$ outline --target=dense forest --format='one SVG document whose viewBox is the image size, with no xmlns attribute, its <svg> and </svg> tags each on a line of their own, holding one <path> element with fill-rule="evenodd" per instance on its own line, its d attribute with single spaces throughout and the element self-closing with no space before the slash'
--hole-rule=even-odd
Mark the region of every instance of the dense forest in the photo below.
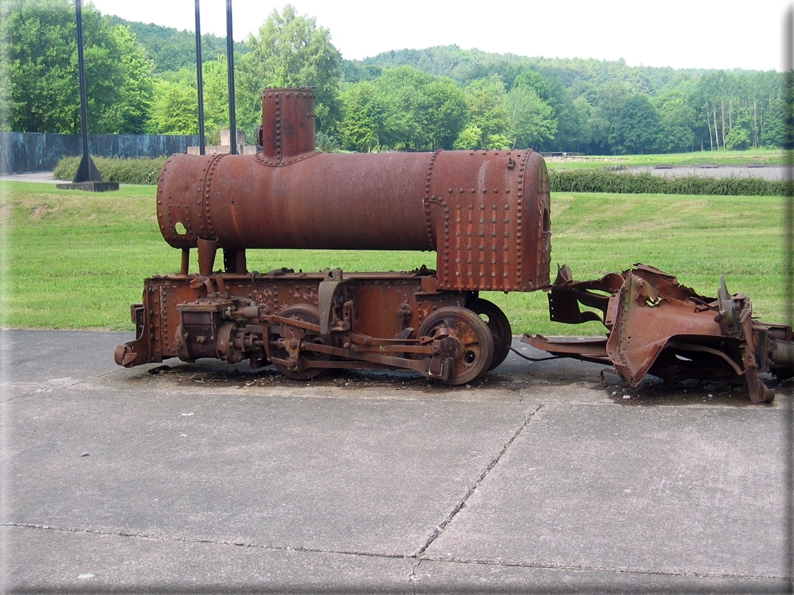
<svg viewBox="0 0 794 595">
<path fill-rule="evenodd" d="M 552 59 L 488 53 L 448 46 L 392 51 L 359 61 L 345 61 L 331 42 L 331 32 L 288 5 L 272 12 L 256 33 L 235 46 L 235 88 L 238 126 L 252 138 L 260 117 L 262 89 L 268 86 L 311 86 L 316 89 L 318 142 L 323 149 L 358 151 L 527 148 L 595 154 L 638 154 L 783 146 L 785 129 L 784 77 L 778 72 L 695 70 L 627 66 L 625 62 L 584 59 Z M 196 134 L 198 126 L 194 33 L 102 15 L 89 4 L 83 10 L 91 132 Z M 8 130 L 76 133 L 80 128 L 76 51 L 75 8 L 72 0 L 10 0 L 0 26 L 0 69 L 8 84 L 0 92 L 0 110 Z M 217 142 L 220 129 L 228 127 L 226 40 L 205 34 L 202 41 L 205 121 L 209 142 Z"/>
<path fill-rule="evenodd" d="M 196 68 L 196 39 L 194 31 L 178 30 L 149 23 L 148 24 L 129 21 L 110 14 L 109 21 L 111 25 L 122 25 L 130 30 L 145 50 L 148 58 L 152 61 L 154 74 L 160 75 L 164 73 L 177 71 L 182 68 Z M 210 34 L 202 34 L 202 61 L 212 61 L 226 55 L 226 39 Z M 234 47 L 235 56 L 249 51 L 247 44 L 240 42 L 235 42 Z"/>
</svg>

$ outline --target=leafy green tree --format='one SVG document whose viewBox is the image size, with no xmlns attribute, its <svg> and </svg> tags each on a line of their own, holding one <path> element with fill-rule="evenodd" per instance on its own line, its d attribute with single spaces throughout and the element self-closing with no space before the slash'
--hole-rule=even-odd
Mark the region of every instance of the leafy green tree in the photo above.
<svg viewBox="0 0 794 595">
<path fill-rule="evenodd" d="M 215 60 L 203 64 L 202 73 L 204 86 L 203 91 L 205 127 L 208 144 L 216 144 L 220 142 L 220 129 L 229 129 L 228 73 L 228 63 L 226 57 L 222 55 Z M 261 102 L 257 112 L 253 113 L 254 117 L 252 122 L 251 113 L 244 102 L 236 103 L 236 116 L 239 129 L 243 129 L 246 133 L 246 139 L 251 139 L 257 122 L 261 121 Z"/>
<path fill-rule="evenodd" d="M 550 90 L 544 78 L 540 73 L 533 71 L 527 71 L 519 74 L 514 80 L 512 85 L 512 89 L 523 87 L 531 88 L 543 102 L 548 102 L 551 96 Z"/>
<path fill-rule="evenodd" d="M 512 148 L 526 148 L 542 141 L 552 139 L 557 131 L 557 122 L 552 107 L 539 96 L 534 87 L 522 82 L 507 93 L 504 100 L 507 117 L 509 136 L 512 140 Z"/>
<path fill-rule="evenodd" d="M 706 74 L 699 78 L 695 93 L 698 119 L 705 122 L 708 133 L 709 148 L 718 150 L 726 148 L 726 138 L 732 126 L 732 117 L 733 99 L 737 90 L 737 78 L 733 73 L 722 70 L 717 70 Z"/>
<path fill-rule="evenodd" d="M 628 97 L 619 111 L 616 119 L 612 125 L 609 138 L 614 151 L 623 154 L 641 154 L 654 151 L 657 143 L 659 126 L 659 116 L 646 95 L 635 94 Z"/>
<path fill-rule="evenodd" d="M 404 66 L 384 70 L 383 75 L 373 83 L 382 102 L 390 105 L 388 127 L 390 133 L 388 142 L 383 143 L 392 149 L 416 151 L 417 150 L 433 150 L 441 148 L 451 148 L 466 122 L 467 111 L 466 100 L 463 91 L 449 79 L 436 77 L 411 67 Z"/>
<path fill-rule="evenodd" d="M 574 102 L 576 113 L 580 115 L 580 120 L 582 124 L 581 139 L 582 137 L 582 148 L 587 152 L 593 154 L 605 154 L 611 152 L 608 139 L 611 122 L 606 117 L 604 113 L 605 110 L 599 106 L 590 104 L 586 96 L 582 95 L 577 98 Z"/>
<path fill-rule="evenodd" d="M 513 141 L 508 135 L 510 128 L 509 114 L 505 104 L 505 86 L 497 76 L 487 79 L 478 79 L 470 83 L 465 90 L 469 113 L 469 133 L 476 129 L 480 131 L 480 137 L 474 146 L 462 146 L 462 139 L 458 139 L 459 148 L 495 150 L 511 148 Z"/>
<path fill-rule="evenodd" d="M 761 130 L 760 141 L 763 146 L 783 147 L 786 139 L 787 126 L 786 125 L 786 102 L 782 99 L 775 99 L 770 102 Z"/>
<path fill-rule="evenodd" d="M 122 77 L 119 92 L 121 101 L 108 111 L 114 113 L 118 124 L 115 128 L 121 133 L 140 133 L 146 129 L 149 117 L 149 111 L 154 95 L 152 72 L 152 63 L 145 55 L 142 47 L 137 42 L 135 35 L 128 28 L 121 26 L 114 26 L 111 32 L 117 43 L 121 56 L 121 64 L 126 75 Z"/>
<path fill-rule="evenodd" d="M 725 147 L 729 150 L 743 150 L 747 149 L 750 142 L 750 134 L 748 130 L 741 126 L 734 126 L 729 132 L 725 140 Z"/>
<path fill-rule="evenodd" d="M 155 80 L 156 93 L 152 106 L 148 130 L 152 133 L 163 134 L 196 134 L 198 130 L 198 100 L 195 70 L 185 67 L 170 77 Z M 202 67 L 205 131 L 207 144 L 218 144 L 220 139 L 220 130 L 229 128 L 227 60 L 222 54 L 215 60 L 203 63 Z M 246 131 L 246 138 L 250 139 L 255 126 L 243 119 L 244 108 L 237 106 L 238 127 Z"/>
<path fill-rule="evenodd" d="M 156 80 L 154 84 L 154 99 L 152 103 L 148 131 L 155 134 L 197 134 L 198 130 L 197 105 L 197 90 L 193 87 L 163 80 Z"/>
<path fill-rule="evenodd" d="M 684 92 L 680 90 L 671 90 L 656 98 L 654 103 L 660 117 L 658 143 L 658 149 L 663 152 L 681 152 L 691 149 L 695 142 L 694 128 L 696 117 L 695 110 L 687 104 Z"/>
<path fill-rule="evenodd" d="M 464 93 L 450 78 L 442 77 L 432 81 L 425 87 L 424 92 L 427 99 L 423 120 L 426 128 L 430 133 L 430 149 L 452 148 L 453 144 L 467 120 L 468 112 Z"/>
<path fill-rule="evenodd" d="M 629 95 L 625 82 L 609 81 L 603 84 L 597 85 L 586 83 L 577 85 L 580 94 L 574 102 L 577 113 L 581 114 L 585 127 L 583 144 L 587 152 L 593 154 L 604 154 L 616 152 L 614 145 L 614 137 L 610 134 L 619 119 L 621 111 Z"/>
<path fill-rule="evenodd" d="M 262 90 L 267 87 L 313 86 L 316 99 L 315 111 L 317 128 L 321 131 L 330 131 L 341 115 L 338 98 L 339 87 L 341 79 L 341 55 L 331 42 L 329 29 L 317 26 L 315 17 L 299 15 L 291 4 L 286 4 L 281 12 L 274 10 L 259 30 L 257 36 L 249 35 L 246 43 L 251 50 L 239 63 L 239 84 L 238 91 L 247 109 L 261 112 L 260 98 Z"/>
<path fill-rule="evenodd" d="M 453 146 L 454 149 L 463 150 L 468 150 L 478 148 L 482 137 L 482 132 L 480 128 L 473 124 L 468 124 L 460 133 Z"/>
<path fill-rule="evenodd" d="M 570 91 L 565 87 L 557 74 L 547 69 L 543 69 L 543 80 L 548 90 L 548 98 L 544 100 L 542 92 L 537 94 L 551 107 L 557 124 L 553 137 L 543 140 L 537 141 L 532 145 L 538 150 L 551 151 L 580 151 L 584 140 L 585 128 L 581 113 L 574 104 Z"/>
<path fill-rule="evenodd" d="M 343 118 L 338 127 L 343 146 L 348 149 L 363 152 L 381 151 L 382 147 L 392 145 L 401 126 L 400 110 L 393 98 L 383 91 L 375 84 L 369 81 L 363 81 L 345 88 L 341 95 Z"/>
<path fill-rule="evenodd" d="M 12 129 L 21 131 L 75 133 L 80 130 L 80 98 L 77 65 L 76 15 L 73 3 L 68 0 L 14 0 L 5 7 L 5 14 L 0 27 L 0 38 L 7 61 L 7 71 L 2 73 L 7 82 L 8 115 Z M 88 4 L 83 10 L 84 48 L 87 86 L 89 131 L 107 133 L 142 132 L 148 119 L 149 104 L 152 98 L 151 63 L 130 31 L 120 26 L 115 27 Z"/>
</svg>

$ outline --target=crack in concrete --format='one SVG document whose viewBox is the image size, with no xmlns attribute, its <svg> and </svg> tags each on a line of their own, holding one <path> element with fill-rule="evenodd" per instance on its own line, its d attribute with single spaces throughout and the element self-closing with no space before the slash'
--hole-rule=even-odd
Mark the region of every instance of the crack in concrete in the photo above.
<svg viewBox="0 0 794 595">
<path fill-rule="evenodd" d="M 465 507 L 468 500 L 482 483 L 491 471 L 499 462 L 534 416 L 543 408 L 543 404 L 540 404 L 528 415 L 519 428 L 515 431 L 510 439 L 506 442 L 501 450 L 491 462 L 486 467 L 458 504 L 451 512 L 441 524 L 436 527 L 430 537 L 415 555 L 417 558 L 421 558 L 430 546 L 444 531 L 461 510 Z"/>
<path fill-rule="evenodd" d="M 79 534 L 102 535 L 156 540 L 166 542 L 230 546 L 277 551 L 290 551 L 306 553 L 334 554 L 389 559 L 410 559 L 415 556 L 403 554 L 386 554 L 352 550 L 328 550 L 320 548 L 312 548 L 300 546 L 285 546 L 256 544 L 218 539 L 208 539 L 168 536 L 163 535 L 96 529 L 80 529 L 69 527 L 60 527 L 31 523 L 1 522 L 0 527 L 8 527 L 34 529 Z"/>
<path fill-rule="evenodd" d="M 417 594 L 417 586 L 421 579 L 417 578 L 417 571 L 423 562 L 433 562 L 450 564 L 477 565 L 493 567 L 580 572 L 599 572 L 619 574 L 635 574 L 640 575 L 716 579 L 776 580 L 787 581 L 793 578 L 785 575 L 744 574 L 730 573 L 712 573 L 689 571 L 676 572 L 626 568 L 613 568 L 596 566 L 496 560 L 452 557 L 433 557 L 403 554 L 388 554 L 351 550 L 334 550 L 297 546 L 285 546 L 265 545 L 231 541 L 167 536 L 151 534 L 51 526 L 42 524 L 29 523 L 1 522 L 0 527 L 5 527 L 51 531 L 77 534 L 100 535 L 154 540 L 169 542 L 240 547 L 272 551 L 294 552 L 351 556 L 381 559 L 392 559 L 415 560 L 416 562 L 408 576 L 408 580 L 413 592 Z"/>
<path fill-rule="evenodd" d="M 408 582 L 412 590 L 413 595 L 417 595 L 417 584 L 418 580 L 416 574 L 417 576 L 417 571 L 422 561 L 421 559 L 417 559 L 417 560 L 408 576 Z"/>
</svg>

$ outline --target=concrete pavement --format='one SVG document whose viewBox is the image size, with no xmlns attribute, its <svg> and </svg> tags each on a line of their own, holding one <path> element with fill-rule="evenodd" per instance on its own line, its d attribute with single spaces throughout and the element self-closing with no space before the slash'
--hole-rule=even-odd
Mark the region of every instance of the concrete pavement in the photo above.
<svg viewBox="0 0 794 595">
<path fill-rule="evenodd" d="M 50 182 L 54 183 L 61 182 L 71 182 L 71 180 L 59 180 L 55 179 L 52 171 L 43 171 L 39 172 L 29 172 L 13 174 L 6 174 L 0 175 L 0 181 L 14 181 L 37 182 Z"/>
<path fill-rule="evenodd" d="M 513 355 L 498 369 L 470 387 L 441 387 L 409 374 L 337 372 L 313 381 L 292 382 L 267 369 L 257 373 L 207 362 L 121 369 L 111 361 L 114 346 L 131 338 L 128 333 L 31 331 L 1 331 L 2 360 L 2 581 L 8 592 L 452 593 L 507 592 L 556 593 L 785 593 L 791 586 L 787 436 L 791 399 L 789 383 L 782 385 L 773 404 L 755 407 L 737 390 L 723 385 L 677 388 L 650 381 L 634 392 L 612 379 L 607 389 L 598 385 L 600 366 L 567 361 L 528 363 Z"/>
</svg>

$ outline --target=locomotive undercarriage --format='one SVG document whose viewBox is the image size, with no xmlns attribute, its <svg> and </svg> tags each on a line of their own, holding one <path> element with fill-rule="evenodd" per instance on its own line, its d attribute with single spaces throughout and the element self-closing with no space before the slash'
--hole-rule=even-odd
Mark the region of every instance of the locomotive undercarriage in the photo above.
<svg viewBox="0 0 794 595">
<path fill-rule="evenodd" d="M 344 275 L 340 269 L 311 274 L 280 270 L 265 274 L 179 274 L 146 279 L 143 302 L 132 306 L 132 317 L 137 329 L 136 340 L 116 348 L 115 362 L 126 367 L 177 357 L 188 362 L 203 358 L 216 358 L 233 364 L 248 359 L 253 369 L 272 364 L 286 376 L 296 379 L 311 379 L 327 369 L 408 369 L 450 385 L 467 384 L 501 363 L 508 354 L 512 337 L 508 320 L 497 306 L 478 297 L 477 292 L 438 291 L 434 272 L 423 268 L 412 273 L 359 273 Z"/>
<path fill-rule="evenodd" d="M 425 268 L 412 272 L 343 274 L 340 269 L 308 274 L 279 269 L 266 274 L 244 273 L 177 274 L 146 279 L 142 303 L 131 306 L 137 339 L 117 348 L 114 358 L 119 365 L 130 367 L 176 357 L 186 362 L 210 357 L 235 364 L 247 359 L 253 369 L 272 364 L 286 377 L 301 380 L 312 379 L 328 369 L 405 369 L 453 386 L 469 383 L 501 364 L 510 352 L 512 333 L 508 320 L 499 308 L 473 291 L 439 291 L 434 271 Z M 590 281 L 574 281 L 567 267 L 562 267 L 555 283 L 548 287 L 551 320 L 573 324 L 597 320 L 605 325 L 609 334 L 599 338 L 553 338 L 525 335 L 523 341 L 559 357 L 570 357 L 609 365 L 633 388 L 648 373 L 672 383 L 690 379 L 717 379 L 745 384 L 752 402 L 770 402 L 775 392 L 765 386 L 758 374 L 770 373 L 782 380 L 794 375 L 794 348 L 791 326 L 753 321 L 751 301 L 743 294 L 729 295 L 723 279 L 716 298 L 701 297 L 668 274 L 640 264 L 636 269 Z"/>
</svg>

